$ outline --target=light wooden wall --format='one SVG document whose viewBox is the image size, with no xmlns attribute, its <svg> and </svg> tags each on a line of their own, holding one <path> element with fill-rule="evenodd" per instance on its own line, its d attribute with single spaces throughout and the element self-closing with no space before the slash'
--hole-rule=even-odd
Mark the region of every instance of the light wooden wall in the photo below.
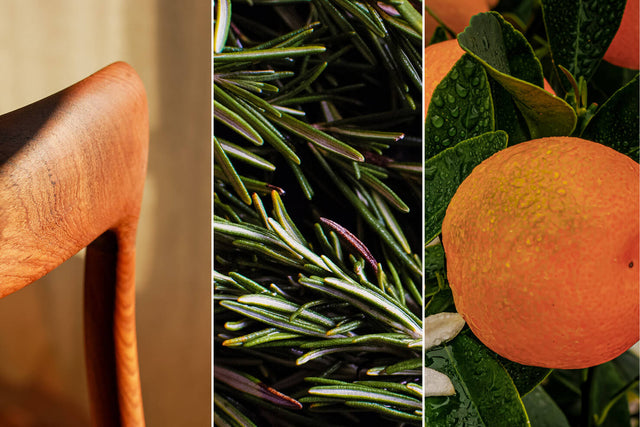
<svg viewBox="0 0 640 427">
<path fill-rule="evenodd" d="M 0 0 L 0 113 L 7 112 L 57 91 L 117 60 L 124 60 L 136 68 L 146 86 L 149 100 L 151 129 L 149 171 L 139 229 L 137 251 L 137 305 L 139 350 L 145 411 L 149 426 L 189 426 L 210 425 L 210 53 L 211 2 L 160 0 L 116 0 L 89 2 L 85 0 Z M 32 425 L 40 413 L 51 422 L 59 416 L 68 418 L 55 425 L 85 425 L 88 411 L 82 345 L 82 285 L 83 261 L 81 253 L 38 282 L 0 301 L 0 425 Z"/>
</svg>

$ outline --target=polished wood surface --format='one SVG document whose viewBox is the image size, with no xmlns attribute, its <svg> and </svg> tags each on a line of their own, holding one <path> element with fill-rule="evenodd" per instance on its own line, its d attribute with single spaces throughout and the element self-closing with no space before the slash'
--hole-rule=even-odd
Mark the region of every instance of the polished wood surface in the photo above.
<svg viewBox="0 0 640 427">
<path fill-rule="evenodd" d="M 10 294 L 40 278 L 83 248 L 87 247 L 84 306 L 85 342 L 92 420 L 96 426 L 144 426 L 135 329 L 135 235 L 142 197 L 148 150 L 148 124 L 147 101 L 143 85 L 133 69 L 125 63 L 114 63 L 73 86 L 40 101 L 0 117 L 0 297 Z"/>
</svg>

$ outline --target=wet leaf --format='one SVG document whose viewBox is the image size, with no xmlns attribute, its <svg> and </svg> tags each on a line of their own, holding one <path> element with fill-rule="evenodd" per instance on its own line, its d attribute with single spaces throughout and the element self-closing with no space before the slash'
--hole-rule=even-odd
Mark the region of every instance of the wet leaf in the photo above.
<svg viewBox="0 0 640 427">
<path fill-rule="evenodd" d="M 425 123 L 425 157 L 428 159 L 445 149 L 454 146 L 459 142 L 494 130 L 494 108 L 486 73 L 483 66 L 470 55 L 464 54 L 435 89 L 431 98 Z"/>
<path fill-rule="evenodd" d="M 544 427 L 570 427 L 569 423 L 565 415 L 553 400 L 544 390 L 541 386 L 539 386 L 522 399 L 531 422 L 531 426 Z"/>
<path fill-rule="evenodd" d="M 580 0 L 542 0 L 544 21 L 551 49 L 551 54 L 556 67 L 561 65 L 568 69 L 575 78 L 584 77 L 587 81 L 591 78 L 613 38 L 621 21 L 626 2 L 620 1 Z M 565 92 L 569 89 L 568 82 L 563 76 Z M 561 74 L 556 69 L 556 74 L 559 78 Z M 555 88 L 560 89 L 556 84 Z"/>
<path fill-rule="evenodd" d="M 465 426 L 527 426 L 529 422 L 524 406 L 513 383 L 505 370 L 486 348 L 468 333 L 462 333 L 447 345 L 427 352 L 426 357 L 426 366 L 447 375 L 451 380 L 457 393 L 453 396 L 441 397 L 427 397 L 425 404 L 425 425 L 436 427 Z"/>
<path fill-rule="evenodd" d="M 637 75 L 633 80 L 613 94 L 597 111 L 594 117 L 590 120 L 581 136 L 582 138 L 606 145 L 638 161 L 639 157 L 638 146 L 640 138 L 639 128 L 638 124 L 640 119 L 639 105 L 639 93 L 640 89 Z"/>
<path fill-rule="evenodd" d="M 561 135 L 569 135 L 575 127 L 577 119 L 575 112 L 568 103 L 543 89 L 543 81 L 542 68 L 531 47 L 522 34 L 517 31 L 498 14 L 493 11 L 472 17 L 470 25 L 457 37 L 461 47 L 485 65 L 487 72 L 511 94 L 515 103 L 526 120 L 532 138 Z"/>
</svg>

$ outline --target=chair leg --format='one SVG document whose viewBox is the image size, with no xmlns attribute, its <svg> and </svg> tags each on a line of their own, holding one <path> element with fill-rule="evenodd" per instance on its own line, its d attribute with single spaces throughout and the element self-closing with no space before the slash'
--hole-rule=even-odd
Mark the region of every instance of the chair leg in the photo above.
<svg viewBox="0 0 640 427">
<path fill-rule="evenodd" d="M 85 350 L 92 420 L 94 426 L 144 426 L 144 419 L 140 385 L 135 324 L 135 281 L 134 274 L 135 254 L 134 249 L 135 227 L 122 226 L 114 230 L 105 232 L 87 247 L 84 295 Z"/>
</svg>

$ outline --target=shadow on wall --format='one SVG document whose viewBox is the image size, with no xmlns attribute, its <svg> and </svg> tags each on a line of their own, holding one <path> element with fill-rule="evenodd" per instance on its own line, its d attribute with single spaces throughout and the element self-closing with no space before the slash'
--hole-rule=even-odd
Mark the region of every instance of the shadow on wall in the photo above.
<svg viewBox="0 0 640 427">
<path fill-rule="evenodd" d="M 84 268 L 83 256 L 75 256 L 47 276 L 17 292 L 0 300 L 0 324 L 5 325 L 0 336 L 0 346 L 1 358 L 5 366 L 0 377 L 0 425 L 16 427 L 65 425 L 70 427 L 88 425 L 88 397 L 82 341 L 82 280 Z"/>
<path fill-rule="evenodd" d="M 138 326 L 143 396 L 148 425 L 169 426 L 178 425 L 193 426 L 210 424 L 210 333 L 210 263 L 211 257 L 210 134 L 210 82 L 211 76 L 210 55 L 210 3 L 200 1 L 180 2 L 160 0 L 158 4 L 157 40 L 158 56 L 158 115 L 152 128 L 148 178 L 155 191 L 152 197 L 155 207 L 152 212 L 146 211 L 140 219 L 151 217 L 154 225 L 153 248 L 144 247 L 152 253 L 151 263 L 143 268 L 151 267 L 138 296 Z"/>
<path fill-rule="evenodd" d="M 64 426 L 69 427 L 84 427 L 90 424 L 84 410 L 80 406 L 47 391 L 29 386 L 20 388 L 4 383 L 0 383 L 0 425 L 4 427 L 25 427 L 29 426 L 48 427 Z M 42 414 L 47 414 L 44 418 Z"/>
</svg>

